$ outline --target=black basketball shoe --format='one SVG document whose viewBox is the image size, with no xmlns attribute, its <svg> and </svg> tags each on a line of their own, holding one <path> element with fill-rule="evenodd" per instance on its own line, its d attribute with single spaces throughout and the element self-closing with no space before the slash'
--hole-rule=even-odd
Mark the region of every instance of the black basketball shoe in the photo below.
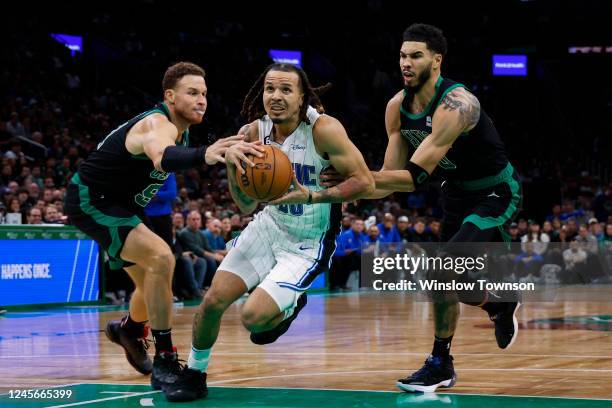
<svg viewBox="0 0 612 408">
<path fill-rule="evenodd" d="M 295 308 L 294 313 L 288 318 L 279 323 L 275 328 L 266 331 L 255 333 L 251 333 L 250 336 L 251 341 L 256 344 L 261 345 L 269 344 L 274 342 L 282 335 L 287 332 L 292 322 L 307 303 L 307 296 L 305 292 L 298 298 L 297 304 Z"/>
<path fill-rule="evenodd" d="M 154 357 L 151 380 L 151 385 L 154 390 L 165 390 L 168 385 L 172 384 L 176 381 L 183 369 L 175 349 L 173 352 L 162 351 Z"/>
<path fill-rule="evenodd" d="M 435 357 L 430 355 L 426 360 L 422 368 L 404 379 L 400 379 L 396 384 L 401 390 L 409 392 L 421 392 L 425 393 L 434 392 L 438 387 L 443 388 L 450 388 L 455 384 L 457 376 L 454 370 L 453 361 L 453 356 L 446 357 Z"/>
<path fill-rule="evenodd" d="M 516 340 L 519 328 L 516 313 L 521 304 L 518 300 L 513 302 L 496 302 L 489 305 L 485 309 L 489 315 L 490 320 L 495 323 L 495 336 L 499 348 L 504 349 L 511 347 Z"/>
<path fill-rule="evenodd" d="M 131 366 L 141 373 L 147 375 L 151 373 L 153 364 L 147 353 L 148 345 L 148 340 L 146 340 L 148 330 L 146 326 L 141 337 L 136 337 L 123 328 L 120 321 L 109 321 L 105 329 L 105 333 L 110 341 L 123 347 L 127 359 Z"/>
<path fill-rule="evenodd" d="M 206 382 L 206 373 L 196 370 L 191 369 L 185 366 L 173 383 L 169 384 L 165 387 L 164 392 L 167 400 L 171 402 L 182 402 L 191 401 L 206 397 L 208 394 L 208 390 Z"/>
</svg>

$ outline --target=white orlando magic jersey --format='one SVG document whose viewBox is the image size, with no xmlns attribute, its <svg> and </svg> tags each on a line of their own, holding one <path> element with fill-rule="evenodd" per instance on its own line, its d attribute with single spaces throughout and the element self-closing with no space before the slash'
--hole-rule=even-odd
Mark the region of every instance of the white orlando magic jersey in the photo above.
<svg viewBox="0 0 612 408">
<path fill-rule="evenodd" d="M 313 138 L 313 128 L 320 115 L 313 107 L 309 107 L 307 113 L 310 125 L 302 121 L 295 131 L 285 139 L 282 145 L 272 140 L 273 123 L 267 115 L 259 120 L 259 137 L 263 144 L 273 145 L 281 149 L 288 157 L 292 165 L 298 181 L 304 186 L 312 191 L 318 191 L 324 189 L 320 184 L 320 171 L 331 165 L 329 161 L 320 156 L 316 151 Z M 323 234 L 330 229 L 330 213 L 333 206 L 329 203 L 318 203 L 316 204 L 294 204 L 273 206 L 268 204 L 263 211 L 271 216 L 280 228 L 302 241 L 310 240 L 320 241 Z"/>
</svg>

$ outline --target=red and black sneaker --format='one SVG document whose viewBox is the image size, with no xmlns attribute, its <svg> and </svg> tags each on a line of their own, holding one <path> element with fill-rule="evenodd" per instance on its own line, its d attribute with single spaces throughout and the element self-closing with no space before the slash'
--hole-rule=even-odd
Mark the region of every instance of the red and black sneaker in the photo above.
<svg viewBox="0 0 612 408">
<path fill-rule="evenodd" d="M 131 366 L 141 373 L 147 375 L 152 372 L 153 364 L 146 351 L 149 347 L 147 338 L 148 332 L 148 328 L 144 325 L 144 331 L 141 336 L 136 337 L 122 326 L 122 321 L 109 321 L 106 326 L 105 333 L 109 340 L 123 347 L 127 359 Z"/>
</svg>

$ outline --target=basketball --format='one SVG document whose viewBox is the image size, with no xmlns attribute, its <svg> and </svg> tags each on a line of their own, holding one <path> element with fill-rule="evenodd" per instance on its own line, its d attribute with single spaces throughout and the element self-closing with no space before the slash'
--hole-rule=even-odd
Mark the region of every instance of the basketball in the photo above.
<svg viewBox="0 0 612 408">
<path fill-rule="evenodd" d="M 236 170 L 236 177 L 238 184 L 242 191 L 250 197 L 262 201 L 269 201 L 277 198 L 288 191 L 292 181 L 293 175 L 292 165 L 285 153 L 277 147 L 266 145 L 264 147 L 263 157 L 250 157 L 256 166 L 252 167 L 241 161 L 241 166 L 245 169 L 245 173 L 241 174 L 238 168 Z"/>
</svg>

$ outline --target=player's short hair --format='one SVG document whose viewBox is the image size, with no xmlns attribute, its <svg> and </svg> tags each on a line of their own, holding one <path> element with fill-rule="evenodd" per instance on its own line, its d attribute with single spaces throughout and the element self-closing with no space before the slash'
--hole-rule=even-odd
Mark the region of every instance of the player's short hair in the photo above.
<svg viewBox="0 0 612 408">
<path fill-rule="evenodd" d="M 419 23 L 416 23 L 409 26 L 403 33 L 403 41 L 425 42 L 429 50 L 442 55 L 445 56 L 447 52 L 447 41 L 441 29 L 431 25 Z"/>
<path fill-rule="evenodd" d="M 177 84 L 184 76 L 189 75 L 193 75 L 205 77 L 205 73 L 204 69 L 196 64 L 189 62 L 178 62 L 167 69 L 164 75 L 162 82 L 162 90 L 174 89 Z"/>
</svg>

